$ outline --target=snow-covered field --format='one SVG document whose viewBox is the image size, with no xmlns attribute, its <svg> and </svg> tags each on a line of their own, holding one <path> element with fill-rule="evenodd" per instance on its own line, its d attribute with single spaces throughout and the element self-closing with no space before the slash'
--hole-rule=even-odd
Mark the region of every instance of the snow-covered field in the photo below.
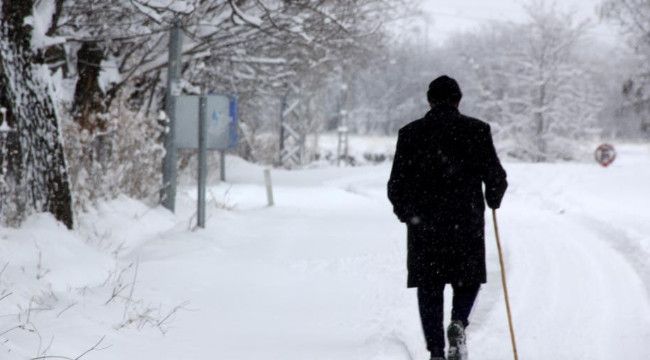
<svg viewBox="0 0 650 360">
<path fill-rule="evenodd" d="M 405 288 L 405 228 L 395 220 L 384 194 L 389 165 L 351 168 L 332 168 L 273 172 L 276 206 L 267 208 L 261 168 L 230 158 L 227 182 L 210 187 L 207 230 L 193 230 L 195 189 L 185 188 L 180 192 L 177 215 L 124 198 L 106 203 L 79 219 L 79 229 L 70 233 L 46 215 L 33 216 L 21 230 L 0 228 L 0 359 L 28 359 L 44 354 L 76 358 L 103 338 L 100 344 L 82 359 L 279 359 L 428 359 L 417 313 L 415 290 Z M 499 216 L 521 359 L 650 360 L 650 146 L 635 145 L 621 146 L 618 161 L 606 169 L 590 164 L 506 164 L 511 184 Z M 495 247 L 488 216 L 488 283 L 482 290 L 469 327 L 470 356 L 477 360 L 503 360 L 511 357 Z"/>
</svg>

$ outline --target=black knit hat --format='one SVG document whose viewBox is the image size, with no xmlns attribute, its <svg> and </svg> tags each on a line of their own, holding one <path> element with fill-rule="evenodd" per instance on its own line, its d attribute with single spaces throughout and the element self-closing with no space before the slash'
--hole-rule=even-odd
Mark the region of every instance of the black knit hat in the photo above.
<svg viewBox="0 0 650 360">
<path fill-rule="evenodd" d="M 454 79 L 444 75 L 437 78 L 430 83 L 427 94 L 427 97 L 430 104 L 438 104 L 443 103 L 454 104 L 459 103 L 462 97 L 462 93 L 458 84 Z"/>
</svg>

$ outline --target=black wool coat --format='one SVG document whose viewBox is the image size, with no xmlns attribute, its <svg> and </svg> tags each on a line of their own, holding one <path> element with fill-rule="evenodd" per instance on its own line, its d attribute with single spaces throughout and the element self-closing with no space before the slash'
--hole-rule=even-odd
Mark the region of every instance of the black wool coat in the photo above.
<svg viewBox="0 0 650 360">
<path fill-rule="evenodd" d="M 479 120 L 462 115 L 455 107 L 448 105 L 438 105 L 431 109 L 424 118 L 415 121 L 400 129 L 393 166 L 388 185 L 388 196 L 400 221 L 407 224 L 407 247 L 408 287 L 417 287 L 435 283 L 486 283 L 484 226 L 485 203 L 483 189 L 485 183 L 485 199 L 489 207 L 498 208 L 507 187 L 506 174 L 496 154 L 489 125 Z"/>
</svg>

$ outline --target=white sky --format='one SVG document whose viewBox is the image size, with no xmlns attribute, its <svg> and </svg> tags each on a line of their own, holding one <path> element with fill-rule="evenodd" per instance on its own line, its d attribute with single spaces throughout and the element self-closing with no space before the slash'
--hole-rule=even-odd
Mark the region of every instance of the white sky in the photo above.
<svg viewBox="0 0 650 360">
<path fill-rule="evenodd" d="M 492 20 L 519 21 L 525 20 L 526 16 L 521 4 L 528 2 L 525 0 L 422 0 L 424 9 L 432 20 L 420 25 L 428 29 L 429 40 L 435 43 L 443 42 L 451 33 L 458 31 L 472 30 L 477 28 L 482 24 Z M 616 42 L 619 38 L 613 25 L 599 21 L 596 8 L 602 2 L 598 0 L 563 0 L 555 2 L 559 8 L 574 11 L 578 19 L 590 19 L 593 26 L 592 35 L 606 42 Z M 553 1 L 547 0 L 548 4 Z"/>
</svg>

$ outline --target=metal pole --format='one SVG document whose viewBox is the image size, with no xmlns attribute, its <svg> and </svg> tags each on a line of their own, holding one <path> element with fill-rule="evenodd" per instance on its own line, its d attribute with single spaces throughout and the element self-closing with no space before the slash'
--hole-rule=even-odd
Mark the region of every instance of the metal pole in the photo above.
<svg viewBox="0 0 650 360">
<path fill-rule="evenodd" d="M 220 150 L 220 180 L 225 182 L 226 180 L 226 166 L 225 164 L 226 158 L 225 154 L 226 156 L 225 150 Z"/>
<path fill-rule="evenodd" d="M 180 77 L 181 59 L 181 49 L 182 43 L 180 22 L 176 21 L 170 32 L 169 48 L 168 69 L 167 86 L 165 102 L 165 110 L 168 120 L 168 129 L 164 141 L 166 152 L 163 162 L 163 186 L 161 192 L 162 205 L 173 212 L 175 207 L 177 168 L 177 154 L 175 134 L 176 120 L 175 116 L 176 106 L 176 98 L 180 91 L 178 83 Z"/>
<path fill-rule="evenodd" d="M 501 276 L 502 284 L 504 291 L 504 295 L 506 307 L 509 328 L 512 348 L 514 357 L 514 360 L 518 360 L 518 354 L 516 345 L 514 329 L 509 298 L 509 296 L 506 279 L 505 268 L 502 249 L 500 239 L 498 225 L 497 223 L 496 210 L 492 208 L 493 222 L 498 252 L 501 271 Z"/>
<path fill-rule="evenodd" d="M 280 123 L 280 137 L 279 152 L 279 156 L 278 165 L 283 167 L 284 163 L 283 155 L 285 148 L 285 131 L 284 127 L 285 121 L 285 112 L 287 108 L 287 104 L 288 90 L 283 97 L 281 102 Z"/>
<path fill-rule="evenodd" d="M 337 130 L 338 139 L 337 144 L 337 166 L 341 166 L 340 165 L 342 154 L 342 136 L 343 136 L 342 132 L 342 128 L 339 126 Z"/>
<path fill-rule="evenodd" d="M 337 97 L 337 154 L 337 161 L 336 159 L 337 166 L 340 166 L 341 159 L 342 153 L 342 131 L 341 133 L 342 125 L 342 102 L 341 98 L 342 94 Z"/>
<path fill-rule="evenodd" d="M 346 125 L 344 135 L 344 154 L 343 154 L 346 164 L 348 164 L 349 160 L 349 131 Z"/>
<path fill-rule="evenodd" d="M 199 99 L 199 115 L 198 138 L 199 151 L 198 154 L 198 192 L 197 225 L 202 228 L 205 228 L 206 206 L 206 189 L 207 167 L 207 110 L 207 98 L 203 92 Z"/>
<path fill-rule="evenodd" d="M 349 140 L 348 133 L 349 135 L 349 130 L 347 126 L 347 113 L 345 110 L 341 110 L 340 121 L 340 126 L 342 130 L 343 154 L 343 158 L 344 164 L 349 165 Z"/>
</svg>

